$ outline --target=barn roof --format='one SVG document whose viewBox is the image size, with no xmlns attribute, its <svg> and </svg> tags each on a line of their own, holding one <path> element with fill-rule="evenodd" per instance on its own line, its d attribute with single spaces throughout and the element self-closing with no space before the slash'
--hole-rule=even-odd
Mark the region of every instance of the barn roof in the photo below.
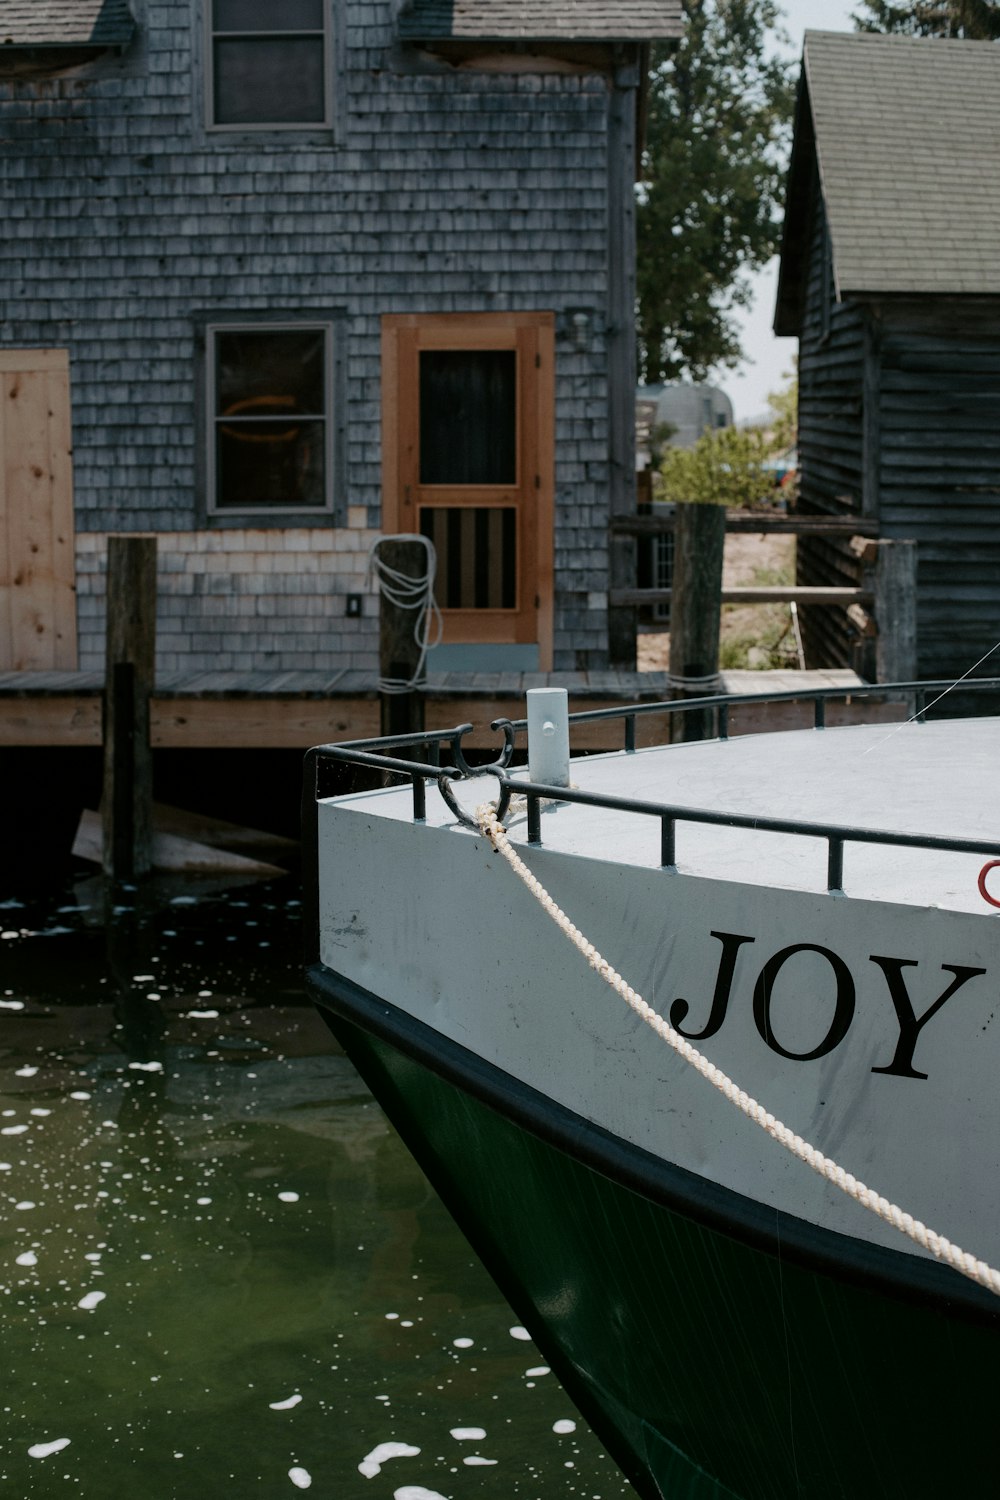
<svg viewBox="0 0 1000 1500">
<path fill-rule="evenodd" d="M 639 42 L 678 38 L 683 32 L 682 0 L 409 0 L 399 19 L 400 36 L 406 41 L 635 41 Z"/>
<path fill-rule="evenodd" d="M 814 152 L 831 241 L 837 296 L 912 294 L 1000 294 L 1000 43 L 859 34 L 807 32 L 788 189 L 775 331 L 797 333 L 803 293 Z"/>
<path fill-rule="evenodd" d="M 0 47 L 61 47 L 114 47 L 127 45 L 134 31 L 134 23 L 126 0 L 0 0 Z"/>
</svg>

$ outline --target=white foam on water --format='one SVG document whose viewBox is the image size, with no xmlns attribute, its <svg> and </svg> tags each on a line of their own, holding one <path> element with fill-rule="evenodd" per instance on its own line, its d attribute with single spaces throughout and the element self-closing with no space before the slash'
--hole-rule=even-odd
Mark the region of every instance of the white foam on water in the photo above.
<svg viewBox="0 0 1000 1500">
<path fill-rule="evenodd" d="M 26 1065 L 16 1071 L 15 1076 L 27 1078 L 35 1076 L 39 1070 L 34 1066 Z"/>
<path fill-rule="evenodd" d="M 92 1096 L 88 1091 L 78 1090 L 72 1092 L 69 1096 L 72 1100 L 83 1101 L 89 1100 Z"/>
<path fill-rule="evenodd" d="M 566 1434 L 574 1432 L 577 1426 L 575 1421 L 568 1419 L 560 1419 L 553 1424 L 552 1431 L 558 1434 Z"/>
<path fill-rule="evenodd" d="M 524 1327 L 519 1325 L 510 1328 L 509 1333 L 512 1338 L 521 1341 L 531 1341 L 531 1336 Z"/>
<path fill-rule="evenodd" d="M 218 1010 L 212 1009 L 200 1009 L 198 1010 L 191 1010 L 186 1013 L 188 1019 L 216 1019 L 220 1016 Z"/>
<path fill-rule="evenodd" d="M 486 1429 L 479 1427 L 459 1427 L 450 1430 L 450 1435 L 455 1439 L 459 1441 L 480 1440 L 486 1437 Z"/>
<path fill-rule="evenodd" d="M 537 1378 L 542 1377 L 551 1373 L 550 1368 L 546 1366 L 537 1366 L 528 1369 L 525 1373 L 526 1378 Z"/>
<path fill-rule="evenodd" d="M 393 1458 L 419 1456 L 421 1448 L 403 1443 L 390 1441 L 377 1445 L 358 1466 L 359 1472 L 366 1477 L 371 1478 L 375 1477 L 381 1472 L 382 1464 Z"/>
<path fill-rule="evenodd" d="M 494 1466 L 500 1461 L 492 1460 L 479 1456 L 468 1456 L 463 1459 L 463 1464 L 467 1466 Z"/>
<path fill-rule="evenodd" d="M 24 1002 L 15 1000 L 0 1000 L 0 1008 L 4 1008 L 18 1011 L 24 1009 Z"/>
<path fill-rule="evenodd" d="M 189 906 L 197 904 L 197 898 L 190 896 L 176 896 L 170 900 L 169 904 L 181 906 Z"/>
<path fill-rule="evenodd" d="M 31 1200 L 24 1200 L 15 1204 L 15 1210 L 32 1210 L 37 1206 L 35 1202 Z"/>
<path fill-rule="evenodd" d="M 163 1065 L 160 1061 L 142 1062 L 131 1061 L 128 1065 L 129 1069 L 147 1072 L 163 1072 Z"/>
<path fill-rule="evenodd" d="M 23 1266 L 33 1266 L 37 1264 L 37 1256 L 34 1251 L 30 1250 L 24 1252 L 16 1257 L 16 1264 Z"/>
<path fill-rule="evenodd" d="M 286 1191 L 278 1193 L 278 1197 L 280 1201 L 288 1203 L 299 1202 L 299 1194 L 291 1191 Z"/>
<path fill-rule="evenodd" d="M 301 1394 L 297 1393 L 284 1400 L 268 1403 L 271 1410 L 285 1410 L 293 1408 L 303 1400 Z"/>
<path fill-rule="evenodd" d="M 433 1491 L 421 1485 L 407 1485 L 396 1489 L 393 1493 L 393 1500 L 446 1500 L 438 1491 Z"/>
<path fill-rule="evenodd" d="M 212 1199 L 209 1197 L 201 1197 L 196 1200 L 197 1206 L 206 1206 L 212 1203 Z"/>
<path fill-rule="evenodd" d="M 8 1171 L 12 1170 L 12 1164 L 8 1162 L 0 1162 L 0 1172 L 4 1171 Z"/>
<path fill-rule="evenodd" d="M 30 1110 L 30 1115 L 41 1117 L 46 1117 L 51 1114 L 51 1110 L 41 1107 L 35 1107 Z"/>
<path fill-rule="evenodd" d="M 146 983 L 153 982 L 156 977 L 154 974 L 142 974 L 133 976 L 133 983 Z"/>
<path fill-rule="evenodd" d="M 19 931 L 15 930 L 5 930 L 0 932 L 0 939 L 12 940 L 19 937 Z"/>
<path fill-rule="evenodd" d="M 386 1320 L 391 1321 L 399 1319 L 399 1314 L 395 1312 L 389 1312 L 384 1315 Z"/>
<path fill-rule="evenodd" d="M 300 1489 L 308 1489 L 312 1483 L 312 1477 L 306 1469 L 300 1466 L 293 1466 L 288 1472 L 288 1477 L 295 1486 Z"/>
<path fill-rule="evenodd" d="M 465 1337 L 453 1339 L 454 1348 L 470 1348 L 474 1346 L 474 1342 L 471 1338 Z"/>
<path fill-rule="evenodd" d="M 102 1291 L 92 1291 L 85 1294 L 78 1302 L 78 1307 L 85 1310 L 92 1310 L 98 1306 L 100 1302 L 104 1300 L 107 1294 Z"/>
<path fill-rule="evenodd" d="M 24 1133 L 30 1128 L 26 1123 L 17 1125 L 4 1127 L 0 1130 L 0 1134 L 5 1135 L 16 1135 Z"/>
<path fill-rule="evenodd" d="M 71 1441 L 69 1438 L 60 1438 L 47 1443 L 38 1443 L 30 1446 L 28 1450 L 29 1456 L 37 1458 L 43 1458 L 60 1451 L 69 1445 Z"/>
</svg>

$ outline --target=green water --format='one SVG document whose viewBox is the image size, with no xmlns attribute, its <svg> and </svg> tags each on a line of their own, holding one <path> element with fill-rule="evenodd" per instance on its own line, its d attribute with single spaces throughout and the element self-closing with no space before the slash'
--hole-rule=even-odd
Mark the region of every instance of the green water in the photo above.
<svg viewBox="0 0 1000 1500">
<path fill-rule="evenodd" d="M 98 880 L 82 881 L 52 897 L 0 902 L 0 1308 L 4 1370 L 0 1403 L 0 1494 L 13 1497 L 84 1496 L 91 1500 L 288 1496 L 304 1490 L 336 1500 L 461 1500 L 465 1497 L 607 1500 L 632 1493 L 575 1412 L 304 996 L 299 974 L 299 913 L 294 881 L 213 892 L 161 885 L 109 898 Z"/>
</svg>

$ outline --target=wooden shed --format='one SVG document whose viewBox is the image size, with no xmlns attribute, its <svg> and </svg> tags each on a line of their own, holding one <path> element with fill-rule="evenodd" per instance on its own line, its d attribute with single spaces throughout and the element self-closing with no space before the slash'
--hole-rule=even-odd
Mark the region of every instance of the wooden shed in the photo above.
<svg viewBox="0 0 1000 1500">
<path fill-rule="evenodd" d="M 872 518 L 883 538 L 914 538 L 918 545 L 917 667 L 923 677 L 959 677 L 1000 639 L 1000 172 L 1000 48 L 991 43 L 810 32 L 806 34 L 788 189 L 775 333 L 799 337 L 801 511 Z M 803 610 L 809 665 L 848 664 L 865 671 L 865 643 L 842 610 Z M 798 581 L 803 584 L 859 584 L 862 567 L 845 539 L 811 538 L 799 544 Z M 995 656 L 981 670 L 995 671 Z"/>
</svg>

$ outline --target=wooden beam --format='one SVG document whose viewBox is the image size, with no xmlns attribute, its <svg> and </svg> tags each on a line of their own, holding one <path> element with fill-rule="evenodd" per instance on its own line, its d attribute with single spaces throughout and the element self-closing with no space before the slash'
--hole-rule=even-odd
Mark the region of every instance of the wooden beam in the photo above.
<svg viewBox="0 0 1000 1500">
<path fill-rule="evenodd" d="M 726 533 L 850 536 L 856 534 L 877 536 L 877 521 L 856 515 L 835 516 L 769 514 L 740 510 L 727 510 L 726 515 Z M 612 516 L 608 525 L 612 533 L 636 536 L 650 536 L 670 534 L 676 529 L 673 512 L 665 514 Z"/>
<path fill-rule="evenodd" d="M 102 743 L 102 704 L 99 696 L 69 694 L 65 696 L 0 696 L 0 747 L 32 746 L 99 747 Z"/>
<path fill-rule="evenodd" d="M 722 604 L 749 604 L 786 603 L 846 606 L 850 604 L 871 605 L 874 598 L 873 591 L 859 588 L 826 586 L 788 586 L 784 587 L 752 587 L 723 589 L 719 598 Z M 669 589 L 637 589 L 622 591 L 628 602 L 638 605 L 671 604 L 676 591 Z"/>
<path fill-rule="evenodd" d="M 917 585 L 917 542 L 910 540 L 885 542 L 880 546 L 875 567 L 875 617 L 877 625 L 876 676 L 878 682 L 898 682 L 915 680 L 917 666 L 917 632 L 916 609 Z"/>
<path fill-rule="evenodd" d="M 374 694 L 366 698 L 309 699 L 293 697 L 251 698 L 239 699 L 154 696 L 150 708 L 150 737 L 153 748 L 286 748 L 304 750 L 317 744 L 350 739 L 378 737 L 380 730 L 379 704 Z"/>
</svg>

